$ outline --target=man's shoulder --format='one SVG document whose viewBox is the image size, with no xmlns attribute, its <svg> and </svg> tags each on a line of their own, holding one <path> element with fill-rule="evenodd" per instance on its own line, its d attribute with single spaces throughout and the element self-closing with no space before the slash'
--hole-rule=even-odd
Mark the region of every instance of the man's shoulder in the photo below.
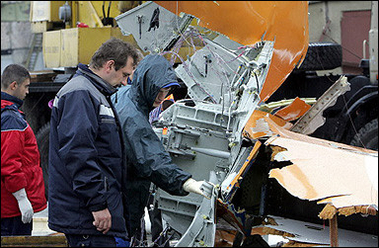
<svg viewBox="0 0 379 248">
<path fill-rule="evenodd" d="M 76 76 L 72 78 L 62 87 L 60 91 L 67 91 L 77 89 L 79 89 L 86 86 L 89 80 L 85 77 L 81 75 L 76 75 Z"/>
<path fill-rule="evenodd" d="M 59 90 L 58 95 L 58 96 L 62 96 L 66 94 L 71 93 L 78 91 L 85 91 L 94 92 L 98 92 L 98 91 L 94 85 L 93 85 L 89 79 L 84 76 L 80 75 L 74 77 L 70 80 Z"/>
<path fill-rule="evenodd" d="M 18 116 L 22 118 L 22 116 L 17 106 L 13 103 L 8 101 L 3 101 L 2 99 L 1 115 L 3 119 L 3 116 L 13 116 L 18 117 Z M 6 103 L 4 105 L 4 102 L 8 102 Z"/>
<path fill-rule="evenodd" d="M 18 110 L 13 108 L 2 108 L 1 111 L 1 131 L 22 131 L 26 129 L 28 125 L 26 121 Z"/>
</svg>

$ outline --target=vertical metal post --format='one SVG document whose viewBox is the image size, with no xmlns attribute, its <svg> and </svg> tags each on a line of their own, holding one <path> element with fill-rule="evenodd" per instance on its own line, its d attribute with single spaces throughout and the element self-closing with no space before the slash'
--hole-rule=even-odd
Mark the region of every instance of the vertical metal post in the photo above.
<svg viewBox="0 0 379 248">
<path fill-rule="evenodd" d="M 330 241 L 331 247 L 337 247 L 339 246 L 338 241 L 338 228 L 337 219 L 337 215 L 335 214 L 332 219 L 329 219 L 330 237 Z"/>
</svg>

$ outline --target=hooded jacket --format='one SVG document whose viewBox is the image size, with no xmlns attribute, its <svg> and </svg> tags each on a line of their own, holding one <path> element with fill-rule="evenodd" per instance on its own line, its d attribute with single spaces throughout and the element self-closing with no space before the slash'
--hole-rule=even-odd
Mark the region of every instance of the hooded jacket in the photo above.
<svg viewBox="0 0 379 248">
<path fill-rule="evenodd" d="M 1 94 L 1 218 L 8 218 L 21 216 L 17 200 L 12 194 L 24 187 L 28 198 L 32 205 L 34 212 L 39 212 L 47 207 L 45 195 L 45 190 L 42 170 L 40 166 L 40 155 L 36 139 L 33 131 L 25 119 L 24 115 L 19 109 L 23 103 L 23 101 L 2 91 Z"/>
<path fill-rule="evenodd" d="M 112 226 L 106 235 L 118 236 L 123 238 L 127 237 L 126 225 L 122 200 L 122 182 L 126 169 L 123 163 L 122 147 L 123 143 L 118 121 L 109 97 L 117 90 L 91 71 L 84 64 L 79 64 L 79 68 L 73 78 L 62 87 L 54 99 L 51 120 L 49 158 L 49 228 L 66 234 L 81 234 L 102 235 L 93 224 L 93 217 L 92 212 L 108 208 L 112 217 Z"/>
<path fill-rule="evenodd" d="M 163 57 L 159 55 L 147 55 L 139 64 L 134 73 L 132 85 L 121 87 L 115 96 L 112 96 L 115 108 L 119 116 L 124 138 L 128 172 L 126 186 L 126 203 L 128 210 L 131 236 L 134 234 L 135 229 L 139 227 L 140 219 L 143 214 L 149 194 L 150 181 L 170 194 L 183 196 L 189 194 L 183 190 L 183 183 L 191 177 L 190 173 L 185 172 L 172 162 L 170 155 L 165 150 L 159 138 L 155 133 L 150 124 L 149 119 L 149 113 L 153 108 L 153 103 L 161 88 L 170 83 L 177 82 L 176 76 L 168 61 Z"/>
</svg>

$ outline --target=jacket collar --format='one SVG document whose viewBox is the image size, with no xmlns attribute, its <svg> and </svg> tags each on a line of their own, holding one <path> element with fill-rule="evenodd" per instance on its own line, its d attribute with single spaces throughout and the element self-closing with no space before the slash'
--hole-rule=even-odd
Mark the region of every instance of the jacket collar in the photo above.
<svg viewBox="0 0 379 248">
<path fill-rule="evenodd" d="M 18 109 L 22 106 L 23 102 L 24 101 L 7 93 L 2 91 L 1 94 L 1 100 L 5 100 L 13 103 L 17 106 Z M 3 107 L 3 103 L 2 106 L 0 107 Z M 9 105 L 8 103 L 7 105 Z"/>
<path fill-rule="evenodd" d="M 107 82 L 97 75 L 90 70 L 88 66 L 81 63 L 79 63 L 77 72 L 76 73 L 74 77 L 80 75 L 87 77 L 94 85 L 97 88 L 105 95 L 111 95 L 117 91 L 117 89 L 112 86 Z"/>
</svg>

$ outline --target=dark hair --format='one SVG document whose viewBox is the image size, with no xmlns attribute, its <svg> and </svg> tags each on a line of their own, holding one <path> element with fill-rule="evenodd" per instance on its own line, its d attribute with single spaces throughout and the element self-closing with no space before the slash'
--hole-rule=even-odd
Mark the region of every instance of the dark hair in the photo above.
<svg viewBox="0 0 379 248">
<path fill-rule="evenodd" d="M 135 66 L 138 61 L 138 54 L 136 49 L 130 44 L 119 39 L 113 37 L 104 43 L 103 43 L 97 51 L 93 55 L 89 65 L 96 69 L 102 68 L 104 63 L 110 60 L 115 60 L 115 70 L 118 70 L 126 65 L 127 58 L 129 57 L 133 58 L 134 64 Z"/>
<path fill-rule="evenodd" d="M 21 65 L 15 64 L 9 64 L 4 70 L 1 79 L 1 88 L 3 89 L 7 89 L 10 85 L 12 82 L 16 81 L 16 83 L 20 85 L 27 79 L 31 79 L 30 73 L 29 72 L 26 68 Z"/>
</svg>

